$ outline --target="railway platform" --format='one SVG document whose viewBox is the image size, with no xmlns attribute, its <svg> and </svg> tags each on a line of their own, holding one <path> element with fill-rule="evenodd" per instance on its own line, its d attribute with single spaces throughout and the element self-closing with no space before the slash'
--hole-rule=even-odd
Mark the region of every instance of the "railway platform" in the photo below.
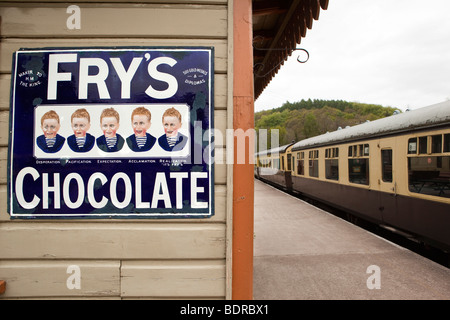
<svg viewBox="0 0 450 320">
<path fill-rule="evenodd" d="M 255 179 L 254 248 L 254 277 L 253 298 L 259 300 L 269 299 L 278 300 L 433 300 L 450 300 L 450 269 L 440 265 L 411 251 L 377 236 L 262 182 Z"/>
</svg>

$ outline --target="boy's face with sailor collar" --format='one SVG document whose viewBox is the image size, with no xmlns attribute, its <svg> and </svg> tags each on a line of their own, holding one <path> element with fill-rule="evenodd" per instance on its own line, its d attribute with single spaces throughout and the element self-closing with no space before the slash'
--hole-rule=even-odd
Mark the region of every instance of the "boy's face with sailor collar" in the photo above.
<svg viewBox="0 0 450 320">
<path fill-rule="evenodd" d="M 90 124 L 87 118 L 79 118 L 75 117 L 72 121 L 72 129 L 74 133 L 77 138 L 85 137 L 87 132 L 90 128 Z"/>
<path fill-rule="evenodd" d="M 58 120 L 49 118 L 51 119 L 47 119 L 43 120 L 43 122 L 41 128 L 44 134 L 45 138 L 49 139 L 51 138 L 55 138 L 58 131 L 59 131 L 60 127 Z"/>
<path fill-rule="evenodd" d="M 119 128 L 119 124 L 116 118 L 114 117 L 103 117 L 101 121 L 101 128 L 106 138 L 112 138 L 116 136 L 116 133 Z"/>
<path fill-rule="evenodd" d="M 178 131 L 181 127 L 181 123 L 178 118 L 179 117 L 173 116 L 166 116 L 163 121 L 163 125 L 166 136 L 170 137 L 174 137 L 177 136 Z"/>
<path fill-rule="evenodd" d="M 133 117 L 132 124 L 133 130 L 135 134 L 136 137 L 145 137 L 147 131 L 150 127 L 151 126 L 151 122 L 150 121 L 146 115 L 134 115 Z"/>
</svg>

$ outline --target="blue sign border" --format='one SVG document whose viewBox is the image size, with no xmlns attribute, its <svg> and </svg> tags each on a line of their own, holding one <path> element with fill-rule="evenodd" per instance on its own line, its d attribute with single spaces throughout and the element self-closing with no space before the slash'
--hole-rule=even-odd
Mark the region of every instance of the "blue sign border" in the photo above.
<svg viewBox="0 0 450 320">
<path fill-rule="evenodd" d="M 21 49 L 13 54 L 13 64 L 11 82 L 10 131 L 8 157 L 8 209 L 11 219 L 98 219 L 107 218 L 130 219 L 153 218 L 162 219 L 206 218 L 214 216 L 214 146 L 212 133 L 214 128 L 214 47 L 84 47 L 80 48 L 41 48 Z M 116 153 L 99 151 L 99 143 L 88 152 L 76 152 L 68 148 L 69 142 L 67 133 L 62 148 L 54 153 L 40 147 L 38 141 L 43 113 L 51 109 L 60 112 L 60 132 L 70 130 L 71 123 L 70 114 L 83 107 L 96 116 L 91 122 L 91 128 L 99 125 L 98 110 L 113 107 L 119 110 L 122 134 L 126 138 L 131 132 L 131 124 L 122 124 L 130 121 L 131 110 L 139 105 L 152 111 L 152 124 L 150 128 L 157 139 L 162 132 L 162 124 L 157 124 L 154 113 L 160 118 L 164 109 L 173 108 L 179 110 L 182 115 L 181 130 L 186 134 L 188 143 L 181 150 L 167 151 L 158 140 L 150 150 L 137 154 L 129 144 Z M 55 69 L 55 56 L 50 60 L 50 55 L 60 55 Z M 177 84 L 176 92 L 169 87 L 175 83 L 174 78 Z M 129 85 L 128 92 L 123 87 L 127 81 Z M 50 95 L 51 90 L 56 91 L 54 96 Z M 85 93 L 79 88 L 84 85 Z M 100 138 L 97 129 L 96 139 Z M 151 87 L 151 91 L 144 90 Z"/>
</svg>

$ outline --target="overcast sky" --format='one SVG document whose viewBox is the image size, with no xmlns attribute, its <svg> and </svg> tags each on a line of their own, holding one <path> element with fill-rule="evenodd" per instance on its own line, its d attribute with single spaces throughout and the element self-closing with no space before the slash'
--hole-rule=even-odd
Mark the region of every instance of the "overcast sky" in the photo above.
<svg viewBox="0 0 450 320">
<path fill-rule="evenodd" d="M 407 107 L 412 110 L 444 101 L 450 99 L 450 0 L 330 0 L 328 10 L 321 10 L 319 20 L 314 20 L 312 29 L 307 31 L 306 36 L 297 47 L 307 49 L 311 57 L 305 64 L 299 64 L 296 59 L 302 52 L 295 51 L 255 102 L 255 111 L 259 111 L 279 107 L 287 101 L 294 102 L 306 99 L 343 100 L 377 104 L 399 108 L 404 111 Z"/>
</svg>

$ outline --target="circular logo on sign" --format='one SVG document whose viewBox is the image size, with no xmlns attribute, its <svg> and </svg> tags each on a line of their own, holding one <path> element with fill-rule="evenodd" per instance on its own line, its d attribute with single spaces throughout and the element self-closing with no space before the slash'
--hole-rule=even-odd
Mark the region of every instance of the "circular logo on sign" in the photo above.
<svg viewBox="0 0 450 320">
<path fill-rule="evenodd" d="M 194 86 L 206 83 L 206 79 L 208 75 L 208 72 L 203 69 L 199 68 L 191 68 L 184 70 L 183 73 L 186 77 L 185 82 L 187 84 L 193 85 Z"/>
<path fill-rule="evenodd" d="M 43 75 L 43 73 L 39 71 L 36 71 L 32 69 L 28 69 L 18 74 L 19 85 L 25 87 L 34 87 L 39 86 L 41 83 L 42 85 L 41 78 Z"/>
</svg>

